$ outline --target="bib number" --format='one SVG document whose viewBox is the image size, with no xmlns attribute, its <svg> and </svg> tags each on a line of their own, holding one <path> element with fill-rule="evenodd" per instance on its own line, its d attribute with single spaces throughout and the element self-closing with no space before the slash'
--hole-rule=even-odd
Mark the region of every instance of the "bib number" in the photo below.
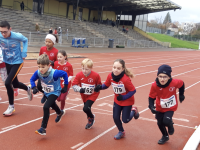
<svg viewBox="0 0 200 150">
<path fill-rule="evenodd" d="M 54 86 L 52 85 L 48 85 L 41 81 L 42 89 L 44 92 L 49 93 L 54 91 Z"/>
<path fill-rule="evenodd" d="M 85 88 L 85 93 L 83 94 L 90 95 L 93 93 L 94 93 L 94 91 L 95 85 L 87 84 L 82 83 L 82 88 Z"/>
<path fill-rule="evenodd" d="M 175 95 L 173 95 L 169 98 L 165 99 L 160 99 L 160 103 L 162 108 L 170 108 L 176 105 L 176 100 Z"/>
<path fill-rule="evenodd" d="M 125 84 L 118 84 L 112 83 L 113 90 L 115 94 L 121 94 L 126 92 L 124 85 Z"/>
</svg>

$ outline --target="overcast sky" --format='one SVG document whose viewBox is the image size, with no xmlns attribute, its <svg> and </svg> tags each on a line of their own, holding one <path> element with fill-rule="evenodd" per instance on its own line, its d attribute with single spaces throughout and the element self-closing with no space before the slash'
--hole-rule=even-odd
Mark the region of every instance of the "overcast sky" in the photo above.
<svg viewBox="0 0 200 150">
<path fill-rule="evenodd" d="M 176 21 L 183 22 L 189 22 L 200 23 L 200 7 L 199 9 L 200 4 L 200 0 L 170 0 L 173 2 L 181 6 L 183 8 L 180 10 L 172 11 L 167 11 L 156 13 L 150 13 L 148 16 L 148 20 L 154 20 L 156 16 L 156 18 L 160 18 L 162 16 L 163 21 L 165 17 L 167 13 L 168 12 L 169 12 L 171 16 L 172 22 Z"/>
</svg>

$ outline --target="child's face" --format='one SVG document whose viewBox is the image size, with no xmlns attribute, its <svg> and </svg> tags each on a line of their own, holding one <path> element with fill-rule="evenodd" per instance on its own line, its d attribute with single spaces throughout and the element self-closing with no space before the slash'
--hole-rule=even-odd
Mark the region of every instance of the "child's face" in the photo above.
<svg viewBox="0 0 200 150">
<path fill-rule="evenodd" d="M 53 48 L 54 43 L 49 39 L 45 39 L 45 44 L 47 48 L 48 51 L 50 49 Z"/>
<path fill-rule="evenodd" d="M 45 74 L 48 70 L 50 66 L 50 64 L 48 65 L 44 65 L 38 64 L 38 67 L 41 74 Z"/>
<path fill-rule="evenodd" d="M 116 76 L 120 75 L 124 70 L 125 69 L 121 66 L 123 65 L 118 62 L 114 62 L 112 70 L 113 74 Z"/>
<path fill-rule="evenodd" d="M 82 64 L 82 71 L 85 76 L 86 76 L 91 72 L 92 68 L 88 68 L 88 66 L 86 65 L 83 66 Z"/>
<path fill-rule="evenodd" d="M 165 85 L 168 81 L 170 78 L 168 75 L 161 73 L 158 75 L 158 79 L 161 85 Z"/>
<path fill-rule="evenodd" d="M 60 53 L 58 53 L 57 58 L 58 62 L 62 64 L 66 61 L 65 58 L 66 60 L 66 56 L 64 56 Z"/>
</svg>

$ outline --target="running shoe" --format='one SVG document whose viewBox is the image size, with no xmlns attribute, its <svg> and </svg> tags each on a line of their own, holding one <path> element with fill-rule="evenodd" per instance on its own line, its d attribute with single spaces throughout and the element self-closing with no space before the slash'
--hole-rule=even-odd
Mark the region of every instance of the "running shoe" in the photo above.
<svg viewBox="0 0 200 150">
<path fill-rule="evenodd" d="M 134 111 L 134 118 L 137 119 L 139 118 L 139 113 L 137 107 L 132 107 L 132 111 Z"/>
<path fill-rule="evenodd" d="M 158 144 L 164 144 L 169 140 L 169 136 L 162 136 L 162 137 L 158 142 Z"/>
<path fill-rule="evenodd" d="M 44 135 L 46 135 L 46 130 L 42 127 L 34 132 L 37 134 Z"/>
<path fill-rule="evenodd" d="M 30 86 L 26 86 L 28 87 L 27 94 L 29 100 L 31 101 L 33 98 L 33 96 L 32 91 Z"/>
<path fill-rule="evenodd" d="M 92 118 L 89 118 L 88 116 L 88 122 L 85 127 L 85 129 L 90 129 L 93 125 L 95 122 L 94 118 L 95 118 L 95 115 L 93 114 L 94 117 Z"/>
<path fill-rule="evenodd" d="M 125 131 L 121 132 L 123 131 L 119 131 L 117 135 L 114 136 L 114 139 L 117 140 L 118 140 L 124 137 L 125 135 Z"/>
<path fill-rule="evenodd" d="M 15 97 L 18 96 L 19 92 L 19 90 L 20 89 L 16 88 L 14 90 L 14 95 Z"/>
<path fill-rule="evenodd" d="M 46 102 L 47 98 L 44 94 L 41 100 L 41 102 L 42 104 Z"/>
<path fill-rule="evenodd" d="M 2 114 L 5 116 L 11 116 L 14 111 L 15 113 L 15 111 L 14 107 L 10 106 L 8 106 L 7 110 Z"/>
<path fill-rule="evenodd" d="M 56 123 L 60 122 L 62 117 L 63 115 L 64 117 L 65 111 L 66 110 L 61 110 L 61 114 L 57 115 L 57 118 L 55 120 Z"/>
</svg>

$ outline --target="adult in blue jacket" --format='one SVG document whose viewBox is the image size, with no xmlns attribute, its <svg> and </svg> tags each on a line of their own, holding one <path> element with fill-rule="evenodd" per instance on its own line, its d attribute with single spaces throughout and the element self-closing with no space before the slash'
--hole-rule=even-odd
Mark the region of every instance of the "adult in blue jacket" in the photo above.
<svg viewBox="0 0 200 150">
<path fill-rule="evenodd" d="M 23 61 L 27 55 L 28 39 L 24 36 L 22 34 L 13 32 L 11 31 L 12 29 L 7 21 L 4 21 L 0 22 L 0 46 L 2 50 L 3 58 L 4 63 L 5 61 L 8 76 L 5 82 L 5 84 L 7 91 L 9 101 L 9 105 L 7 110 L 3 113 L 3 115 L 8 116 L 13 115 L 11 114 L 15 111 L 14 106 L 14 95 L 13 87 L 23 89 L 26 91 L 27 91 L 29 101 L 30 100 L 32 100 L 32 97 L 31 88 L 22 83 L 18 81 L 17 76 L 23 65 Z M 23 44 L 23 49 L 21 52 L 21 41 Z"/>
</svg>

